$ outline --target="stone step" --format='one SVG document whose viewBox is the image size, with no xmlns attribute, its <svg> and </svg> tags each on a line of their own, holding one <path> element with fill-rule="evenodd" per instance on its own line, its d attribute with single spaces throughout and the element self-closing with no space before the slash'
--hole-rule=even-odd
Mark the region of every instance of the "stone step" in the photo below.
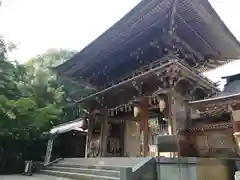
<svg viewBox="0 0 240 180">
<path fill-rule="evenodd" d="M 77 173 L 69 172 L 65 172 L 49 170 L 41 170 L 41 173 L 49 175 L 61 177 L 65 178 L 69 178 L 77 180 L 84 180 L 82 179 L 87 180 L 120 180 L 120 178 L 118 177 L 112 177 L 102 176 L 90 174 Z"/>
<path fill-rule="evenodd" d="M 112 170 L 97 169 L 81 168 L 68 167 L 64 167 L 52 166 L 53 167 L 48 167 L 47 170 L 57 171 L 66 172 L 70 172 L 84 174 L 90 174 L 102 176 L 119 177 L 120 177 L 120 171 Z"/>
<path fill-rule="evenodd" d="M 59 180 L 60 178 L 59 177 L 45 174 L 33 174 L 35 175 L 31 176 L 29 180 Z M 71 180 L 73 179 L 61 177 L 61 180 Z M 28 180 L 28 178 L 26 178 L 26 175 L 24 180 Z M 33 179 L 31 179 L 32 176 Z"/>
<path fill-rule="evenodd" d="M 64 158 L 64 160 L 57 163 L 60 164 L 75 164 L 86 165 L 103 166 L 111 166 L 116 167 L 114 166 L 125 167 L 132 167 L 140 163 L 141 163 L 147 159 L 150 159 L 147 157 L 112 157 L 102 158 L 104 157 L 101 157 L 97 158 Z"/>
<path fill-rule="evenodd" d="M 102 165 L 102 166 L 91 165 L 85 164 L 68 164 L 66 163 L 62 164 L 58 163 L 53 166 L 55 167 L 61 167 L 65 168 L 63 167 L 76 168 L 91 169 L 98 169 L 105 170 L 120 171 L 121 167 L 113 166 Z"/>
</svg>

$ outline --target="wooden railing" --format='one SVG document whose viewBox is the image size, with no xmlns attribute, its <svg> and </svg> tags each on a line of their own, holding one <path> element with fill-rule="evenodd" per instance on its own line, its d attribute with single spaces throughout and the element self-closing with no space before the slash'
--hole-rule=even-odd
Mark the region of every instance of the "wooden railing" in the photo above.
<svg viewBox="0 0 240 180">
<path fill-rule="evenodd" d="M 158 125 L 154 126 L 156 127 L 151 127 L 152 135 L 168 135 L 169 134 L 168 131 L 168 126 L 169 128 L 168 124 L 160 124 Z"/>
</svg>

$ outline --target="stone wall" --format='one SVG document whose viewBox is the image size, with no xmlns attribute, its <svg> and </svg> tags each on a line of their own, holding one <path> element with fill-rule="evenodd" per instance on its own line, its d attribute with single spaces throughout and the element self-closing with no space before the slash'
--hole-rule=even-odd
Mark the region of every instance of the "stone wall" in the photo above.
<svg viewBox="0 0 240 180">
<path fill-rule="evenodd" d="M 237 171 L 235 173 L 235 180 L 240 180 L 240 161 L 235 161 L 235 163 Z"/>
<path fill-rule="evenodd" d="M 235 180 L 240 180 L 240 171 L 237 171 L 235 174 Z"/>
<path fill-rule="evenodd" d="M 158 179 L 161 180 L 212 180 L 216 179 L 221 180 L 230 180 L 232 179 L 234 175 L 230 173 L 230 168 L 229 170 L 228 164 L 226 160 L 223 160 L 211 158 L 159 158 L 157 160 L 157 169 Z"/>
<path fill-rule="evenodd" d="M 158 180 L 197 180 L 196 167 L 196 159 L 194 158 L 183 158 L 179 159 L 175 158 L 158 158 L 157 161 L 157 170 Z"/>
</svg>

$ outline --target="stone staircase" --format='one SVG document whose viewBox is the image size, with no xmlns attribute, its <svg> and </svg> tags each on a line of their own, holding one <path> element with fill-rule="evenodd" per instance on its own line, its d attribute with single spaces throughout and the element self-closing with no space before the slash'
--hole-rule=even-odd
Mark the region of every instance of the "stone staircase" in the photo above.
<svg viewBox="0 0 240 180">
<path fill-rule="evenodd" d="M 47 169 L 43 170 L 40 172 L 48 175 L 61 177 L 75 179 L 83 180 L 88 179 L 95 180 L 99 179 L 100 180 L 116 180 L 120 179 L 120 171 L 119 171 L 116 169 L 112 169 L 98 168 L 100 169 L 95 168 L 80 166 L 70 166 L 72 165 L 66 166 L 62 166 L 56 165 L 52 167 L 48 167 Z"/>
<path fill-rule="evenodd" d="M 120 174 L 121 168 L 128 167 L 132 167 L 133 171 L 137 169 L 142 166 L 143 163 L 147 160 L 149 159 L 145 158 L 87 158 L 89 159 L 81 158 L 67 158 L 40 171 L 41 174 L 49 175 L 52 176 L 72 179 L 81 180 L 120 180 Z"/>
</svg>

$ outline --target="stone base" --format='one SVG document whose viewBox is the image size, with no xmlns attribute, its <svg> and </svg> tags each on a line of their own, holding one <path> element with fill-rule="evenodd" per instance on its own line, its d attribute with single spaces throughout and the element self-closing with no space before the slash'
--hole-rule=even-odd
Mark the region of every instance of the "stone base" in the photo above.
<svg viewBox="0 0 240 180">
<path fill-rule="evenodd" d="M 240 180 L 240 171 L 236 171 L 235 174 L 235 180 Z"/>
</svg>

